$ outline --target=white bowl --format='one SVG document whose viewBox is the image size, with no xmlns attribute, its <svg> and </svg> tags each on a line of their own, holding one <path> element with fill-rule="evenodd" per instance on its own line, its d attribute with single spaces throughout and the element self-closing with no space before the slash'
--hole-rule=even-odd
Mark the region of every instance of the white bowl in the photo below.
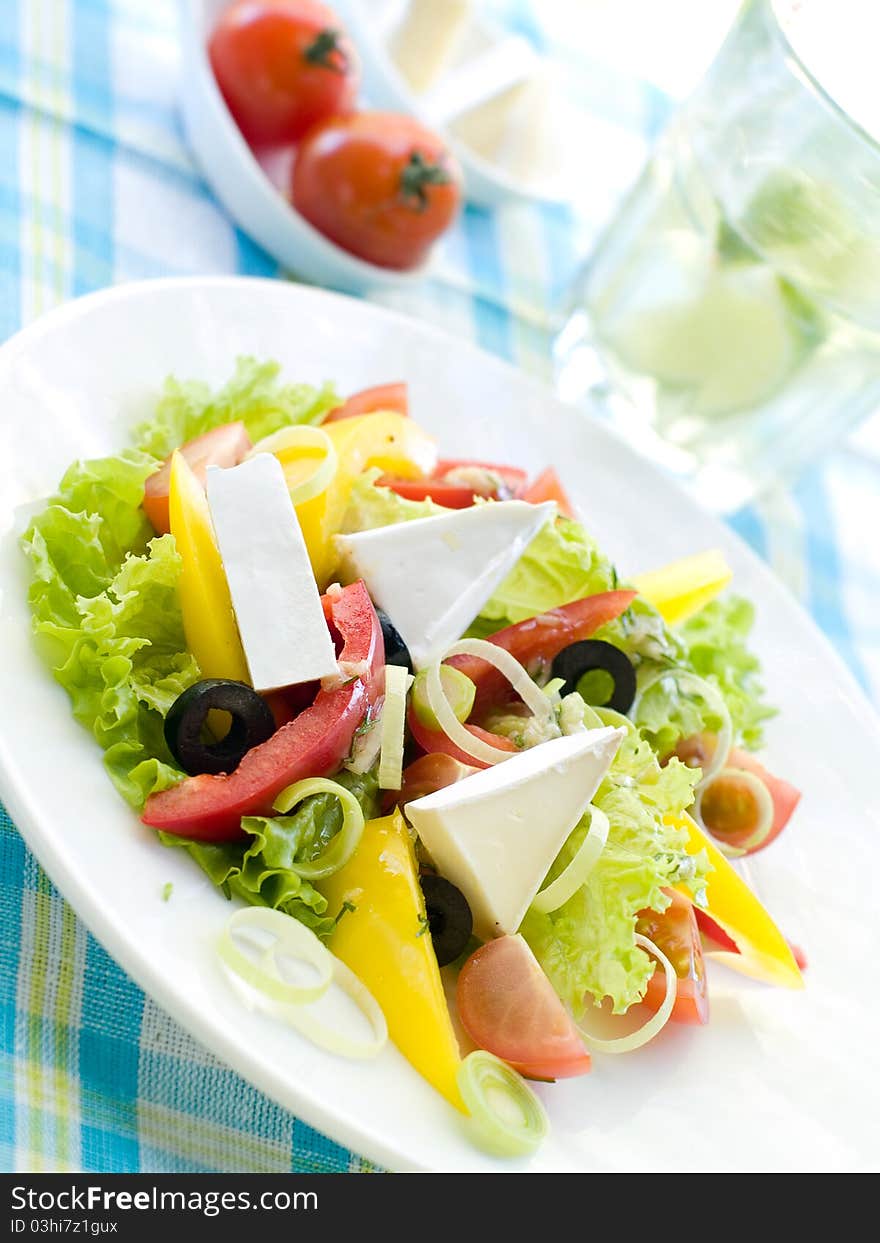
<svg viewBox="0 0 880 1243">
<path fill-rule="evenodd" d="M 230 0 L 181 0 L 182 67 L 180 97 L 184 126 L 192 151 L 207 182 L 241 228 L 294 274 L 314 283 L 358 294 L 371 289 L 407 285 L 424 279 L 431 263 L 403 272 L 375 265 L 352 255 L 325 237 L 293 208 L 271 176 L 283 172 L 283 164 L 262 166 L 251 151 L 230 114 L 218 88 L 207 55 L 207 40 L 219 14 Z"/>
</svg>

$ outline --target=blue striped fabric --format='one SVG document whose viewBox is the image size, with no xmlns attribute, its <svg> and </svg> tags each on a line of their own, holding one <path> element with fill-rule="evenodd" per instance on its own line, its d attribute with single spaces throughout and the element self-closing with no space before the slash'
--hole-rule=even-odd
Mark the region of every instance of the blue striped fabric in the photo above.
<svg viewBox="0 0 880 1243">
<path fill-rule="evenodd" d="M 185 149 L 175 108 L 176 10 L 172 0 L 2 0 L 0 31 L 0 338 L 62 301 L 114 282 L 173 273 L 235 272 L 276 276 L 278 266 L 233 225 L 199 178 Z M 200 1047 L 135 987 L 88 934 L 52 887 L 0 808 L 0 1165 L 4 1170 L 193 1171 L 362 1171 L 371 1165 L 314 1132 L 255 1091 Z M 553 312 L 585 248 L 669 111 L 670 98 L 626 67 L 625 56 L 606 64 L 573 37 L 563 45 L 543 18 L 554 8 L 523 0 L 492 0 L 488 7 L 559 58 L 561 70 L 608 139 L 608 153 L 577 207 L 516 207 L 497 213 L 470 206 L 446 246 L 438 279 L 424 288 L 382 295 L 381 301 L 440 323 L 538 374 L 548 375 Z M 880 528 L 880 426 L 876 421 L 795 487 L 735 516 L 732 524 L 799 594 L 871 695 L 880 696 L 880 630 L 877 619 L 880 549 L 864 536 Z"/>
</svg>

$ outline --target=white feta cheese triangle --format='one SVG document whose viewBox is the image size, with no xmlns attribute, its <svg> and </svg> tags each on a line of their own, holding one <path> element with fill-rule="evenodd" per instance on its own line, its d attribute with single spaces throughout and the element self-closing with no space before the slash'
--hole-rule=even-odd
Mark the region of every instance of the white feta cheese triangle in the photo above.
<svg viewBox="0 0 880 1243">
<path fill-rule="evenodd" d="M 387 613 L 404 639 L 417 669 L 438 658 L 460 637 L 516 563 L 539 529 L 556 514 L 553 502 L 535 506 L 518 500 L 486 504 L 336 538 L 343 573 L 352 578 L 363 578 L 374 602 Z"/>
<path fill-rule="evenodd" d="M 441 874 L 458 887 L 470 903 L 476 934 L 484 938 L 515 933 L 566 838 L 584 813 L 610 765 L 624 735 L 624 729 L 602 728 L 548 741 L 434 793 L 406 804 L 405 812 Z"/>
</svg>

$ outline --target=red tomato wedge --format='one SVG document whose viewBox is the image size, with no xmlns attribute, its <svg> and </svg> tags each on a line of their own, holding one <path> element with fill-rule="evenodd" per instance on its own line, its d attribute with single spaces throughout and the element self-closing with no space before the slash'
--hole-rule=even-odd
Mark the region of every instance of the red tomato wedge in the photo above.
<svg viewBox="0 0 880 1243">
<path fill-rule="evenodd" d="M 677 978 L 676 998 L 671 1015 L 673 1021 L 690 1024 L 706 1024 L 709 1020 L 709 1001 L 702 947 L 695 909 L 690 901 L 678 892 L 667 888 L 666 893 L 673 901 L 665 912 L 645 911 L 638 916 L 637 931 L 652 940 L 669 959 L 675 969 Z M 659 963 L 649 981 L 643 1003 L 654 1012 L 659 1009 L 666 995 L 666 976 Z"/>
<path fill-rule="evenodd" d="M 231 841 L 243 836 L 239 822 L 244 815 L 270 815 L 275 798 L 287 785 L 309 776 L 328 776 L 337 770 L 350 749 L 354 733 L 367 708 L 379 694 L 384 663 L 384 648 L 380 624 L 363 582 L 359 581 L 343 589 L 338 595 L 323 597 L 325 616 L 332 631 L 341 641 L 340 661 L 368 663 L 368 674 L 331 691 L 319 690 L 312 705 L 247 754 L 232 774 L 188 776 L 176 786 L 149 796 L 142 817 L 143 822 L 161 831 L 211 842 Z"/>
<path fill-rule="evenodd" d="M 344 404 L 330 411 L 322 422 L 328 423 L 371 413 L 390 411 L 406 416 L 409 412 L 407 383 L 395 382 L 358 391 L 347 398 Z"/>
<path fill-rule="evenodd" d="M 309 682 L 267 693 L 263 696 L 272 713 L 276 729 L 290 722 L 313 703 L 320 688 L 320 682 Z"/>
<path fill-rule="evenodd" d="M 743 783 L 738 783 L 732 776 L 709 784 L 703 798 L 701 810 L 706 829 L 730 847 L 742 847 L 754 833 L 757 810 L 754 796 Z M 774 815 L 769 835 L 756 846 L 746 849 L 747 854 L 756 853 L 771 844 L 785 828 L 800 800 L 800 791 L 790 783 L 772 774 L 749 752 L 738 748 L 732 748 L 725 768 L 744 770 L 754 775 L 766 786 L 773 803 Z M 691 766 L 700 766 L 713 756 L 715 735 L 703 733 L 680 740 L 672 754 Z"/>
<path fill-rule="evenodd" d="M 704 767 L 713 757 L 717 743 L 717 737 L 714 733 L 702 732 L 679 740 L 674 749 L 660 760 L 664 764 L 674 756 L 690 767 Z"/>
<path fill-rule="evenodd" d="M 442 754 L 466 766 L 482 769 L 489 768 L 490 764 L 470 755 L 457 746 L 442 730 L 431 730 L 420 722 L 414 709 L 411 706 L 407 717 L 409 729 L 417 745 L 428 755 Z M 475 737 L 502 750 L 513 752 L 517 750 L 513 742 L 506 738 L 486 730 L 476 725 L 466 724 L 464 728 Z"/>
<path fill-rule="evenodd" d="M 806 953 L 803 949 L 804 948 L 789 940 L 787 942 L 792 952 L 792 954 L 798 967 L 802 972 L 808 969 L 808 959 Z"/>
<path fill-rule="evenodd" d="M 551 467 L 546 469 L 520 492 L 520 499 L 536 504 L 548 501 L 556 501 L 560 514 L 571 519 L 576 518 L 576 513 L 555 470 Z"/>
<path fill-rule="evenodd" d="M 589 637 L 600 627 L 622 614 L 635 597 L 636 592 L 620 590 L 589 596 L 506 628 L 488 636 L 488 641 L 508 651 L 531 672 L 538 666 L 548 667 L 557 654 L 572 643 Z M 477 689 L 473 716 L 498 702 L 503 697 L 508 684 L 503 674 L 481 659 L 470 656 L 454 656 L 449 662 L 473 680 Z"/>
<path fill-rule="evenodd" d="M 705 911 L 696 905 L 692 908 L 699 929 L 720 947 L 726 951 L 739 953 L 739 948 L 733 938 Z"/>
<path fill-rule="evenodd" d="M 461 970 L 457 984 L 456 999 L 459 1016 L 467 1033 L 477 1045 L 502 1059 L 526 1077 L 546 1081 L 583 1075 L 591 1070 L 591 1059 L 572 1020 L 524 939 L 518 935 L 508 935 L 487 943 L 473 953 Z"/>
<path fill-rule="evenodd" d="M 395 801 L 404 804 L 448 786 L 478 771 L 475 763 L 470 764 L 459 761 L 446 753 L 434 752 L 421 757 L 404 768 L 401 789 L 396 794 Z"/>
<path fill-rule="evenodd" d="M 419 501 L 431 498 L 436 504 L 453 509 L 470 508 L 478 498 L 502 500 L 517 497 L 526 483 L 526 472 L 515 467 L 469 460 L 440 460 L 431 476 L 417 480 L 400 478 L 389 475 L 381 477 L 377 482 L 404 498 Z"/>
<path fill-rule="evenodd" d="M 233 422 L 214 429 L 186 443 L 180 450 L 199 481 L 204 487 L 208 465 L 230 467 L 240 463 L 253 446 L 242 422 Z M 162 467 L 146 479 L 143 506 L 149 520 L 158 534 L 170 533 L 169 500 L 171 458 L 169 454 Z"/>
<path fill-rule="evenodd" d="M 700 931 L 722 950 L 739 954 L 739 948 L 734 940 L 701 908 L 694 906 L 693 910 Z M 808 968 L 808 958 L 802 947 L 787 939 L 787 943 L 799 968 L 802 972 Z"/>
<path fill-rule="evenodd" d="M 774 813 L 772 825 L 768 836 L 757 846 L 748 850 L 749 855 L 763 850 L 775 840 L 787 825 L 801 798 L 801 792 L 790 783 L 772 774 L 750 753 L 742 749 L 734 748 L 731 752 L 727 762 L 727 767 L 744 770 L 751 773 L 765 784 L 773 801 Z M 750 829 L 746 827 L 741 830 L 723 834 L 724 843 L 735 847 L 750 835 Z M 713 825 L 707 820 L 707 828 L 714 833 Z"/>
<path fill-rule="evenodd" d="M 755 831 L 757 808 L 754 793 L 742 782 L 738 782 L 733 775 L 716 780 L 708 785 L 702 800 L 701 810 L 704 823 L 709 832 L 725 845 L 743 848 Z M 770 832 L 758 846 L 747 848 L 746 854 L 756 853 L 771 844 L 785 828 L 800 800 L 800 791 L 790 783 L 772 774 L 749 752 L 738 748 L 732 748 L 725 768 L 743 770 L 754 775 L 766 786 L 773 803 L 774 812 Z M 713 734 L 699 734 L 679 741 L 673 753 L 685 762 L 698 767 L 711 757 L 716 742 Z"/>
</svg>

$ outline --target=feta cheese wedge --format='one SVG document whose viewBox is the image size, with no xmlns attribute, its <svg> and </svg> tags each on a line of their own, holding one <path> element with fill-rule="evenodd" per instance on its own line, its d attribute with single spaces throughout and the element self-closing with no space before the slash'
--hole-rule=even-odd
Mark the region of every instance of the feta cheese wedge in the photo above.
<svg viewBox="0 0 880 1243">
<path fill-rule="evenodd" d="M 486 938 L 515 933 L 565 840 L 584 813 L 613 760 L 625 730 L 608 727 L 548 741 L 405 806 L 405 812 L 441 874 L 457 886 L 470 903 L 476 935 Z"/>
<path fill-rule="evenodd" d="M 518 500 L 486 504 L 336 538 L 342 572 L 350 578 L 362 577 L 374 602 L 388 614 L 406 643 L 417 669 L 438 658 L 459 638 L 516 563 L 532 539 L 557 510 L 553 501 L 536 506 Z"/>
<path fill-rule="evenodd" d="M 297 516 L 290 499 L 281 464 L 275 456 L 261 453 L 237 466 L 227 469 L 207 467 L 207 498 L 246 661 L 254 688 L 262 692 L 338 674 L 334 645 L 328 629 Z"/>
</svg>

